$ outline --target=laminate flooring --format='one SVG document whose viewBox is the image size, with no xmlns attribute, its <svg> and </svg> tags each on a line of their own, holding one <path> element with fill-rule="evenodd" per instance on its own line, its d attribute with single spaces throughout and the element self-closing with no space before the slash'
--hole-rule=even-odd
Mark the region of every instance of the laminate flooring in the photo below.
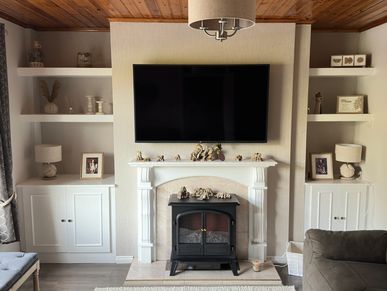
<svg viewBox="0 0 387 291">
<path fill-rule="evenodd" d="M 124 282 L 130 266 L 125 264 L 41 264 L 40 277 L 40 283 L 41 291 L 93 291 L 95 287 L 121 287 Z M 22 291 L 33 290 L 31 277 L 19 290 Z"/>
<path fill-rule="evenodd" d="M 122 264 L 41 264 L 40 281 L 41 291 L 93 291 L 95 287 L 119 287 L 123 285 L 130 266 Z M 289 276 L 287 273 L 287 267 L 278 267 L 277 270 L 280 275 L 284 285 L 295 285 L 297 291 L 302 291 L 302 277 Z M 29 291 L 33 290 L 31 277 L 19 290 L 22 291 Z"/>
</svg>

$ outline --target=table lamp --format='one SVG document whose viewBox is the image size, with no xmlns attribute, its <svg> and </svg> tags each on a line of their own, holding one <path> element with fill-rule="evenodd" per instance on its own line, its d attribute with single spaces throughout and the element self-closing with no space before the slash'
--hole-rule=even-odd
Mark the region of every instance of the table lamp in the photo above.
<svg viewBox="0 0 387 291">
<path fill-rule="evenodd" d="M 357 144 L 336 144 L 335 147 L 335 151 L 336 161 L 343 162 L 344 164 L 340 167 L 340 171 L 341 179 L 354 179 L 355 171 L 355 169 L 351 163 L 357 163 L 361 162 L 362 146 Z"/>
<path fill-rule="evenodd" d="M 38 145 L 35 145 L 35 161 L 39 163 L 43 163 L 42 167 L 42 171 L 43 179 L 55 179 L 56 177 L 57 170 L 56 166 L 52 163 L 58 162 L 62 160 L 62 146 L 60 145 L 46 144 L 42 144 Z"/>
</svg>

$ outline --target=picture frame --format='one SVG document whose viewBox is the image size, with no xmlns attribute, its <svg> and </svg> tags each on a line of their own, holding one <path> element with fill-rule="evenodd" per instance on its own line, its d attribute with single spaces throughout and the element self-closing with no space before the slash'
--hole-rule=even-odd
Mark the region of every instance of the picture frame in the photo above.
<svg viewBox="0 0 387 291">
<path fill-rule="evenodd" d="M 361 67 L 366 67 L 366 60 L 367 56 L 364 54 L 360 54 L 362 55 L 355 55 L 354 66 Z"/>
<path fill-rule="evenodd" d="M 350 67 L 354 66 L 354 62 L 355 56 L 353 55 L 343 55 L 342 66 L 345 67 Z"/>
<path fill-rule="evenodd" d="M 342 67 L 343 63 L 343 56 L 341 55 L 334 55 L 332 56 L 331 57 L 331 67 Z"/>
<path fill-rule="evenodd" d="M 320 153 L 318 154 L 311 154 L 311 176 L 313 180 L 329 180 L 334 178 L 333 171 L 333 154 L 331 153 Z"/>
<path fill-rule="evenodd" d="M 103 177 L 104 155 L 103 153 L 82 153 L 81 164 L 81 173 L 80 178 L 83 179 L 100 179 Z"/>
<path fill-rule="evenodd" d="M 337 100 L 336 111 L 337 114 L 360 114 L 364 113 L 364 96 L 362 95 L 358 95 L 356 96 L 337 96 Z"/>
</svg>

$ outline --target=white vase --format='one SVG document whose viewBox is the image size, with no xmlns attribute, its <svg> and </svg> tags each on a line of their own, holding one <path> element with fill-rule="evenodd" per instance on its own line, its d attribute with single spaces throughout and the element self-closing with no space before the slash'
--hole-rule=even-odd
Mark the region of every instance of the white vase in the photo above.
<svg viewBox="0 0 387 291">
<path fill-rule="evenodd" d="M 47 114 L 54 114 L 58 113 L 58 107 L 55 103 L 51 102 L 48 102 L 44 107 L 44 112 Z"/>
</svg>

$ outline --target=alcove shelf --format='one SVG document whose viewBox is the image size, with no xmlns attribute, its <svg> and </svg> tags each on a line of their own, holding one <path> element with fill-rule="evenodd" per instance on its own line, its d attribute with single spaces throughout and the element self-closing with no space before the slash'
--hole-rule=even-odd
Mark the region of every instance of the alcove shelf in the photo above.
<svg viewBox="0 0 387 291">
<path fill-rule="evenodd" d="M 76 114 L 21 114 L 21 116 L 25 121 L 32 122 L 52 122 L 85 123 L 113 123 L 113 115 L 111 114 L 98 115 Z"/>
<path fill-rule="evenodd" d="M 93 67 L 89 68 L 71 67 L 19 67 L 17 70 L 19 76 L 24 77 L 112 77 L 112 68 L 99 68 Z"/>
<path fill-rule="evenodd" d="M 371 121 L 372 119 L 372 114 L 308 114 L 308 122 L 364 122 Z"/>
<path fill-rule="evenodd" d="M 310 68 L 309 72 L 309 76 L 312 77 L 352 77 L 371 76 L 375 74 L 377 69 L 368 67 L 364 68 L 351 67 L 341 68 L 334 68 L 330 67 L 328 68 Z"/>
</svg>

